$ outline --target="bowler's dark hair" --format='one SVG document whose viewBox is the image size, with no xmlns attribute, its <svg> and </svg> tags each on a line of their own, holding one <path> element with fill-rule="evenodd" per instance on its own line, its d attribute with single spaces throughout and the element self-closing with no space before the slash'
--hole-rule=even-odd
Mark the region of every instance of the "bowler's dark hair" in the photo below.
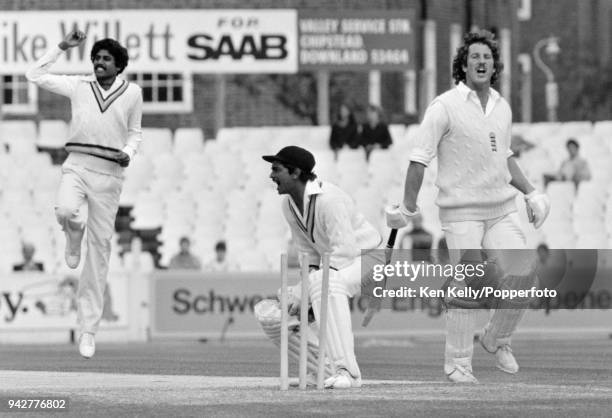
<svg viewBox="0 0 612 418">
<path fill-rule="evenodd" d="M 495 84 L 499 76 L 503 69 L 503 64 L 501 61 L 498 46 L 493 34 L 488 31 L 484 30 L 479 32 L 473 32 L 467 33 L 464 37 L 464 44 L 458 48 L 452 64 L 452 75 L 457 85 L 460 82 L 465 82 L 466 78 L 466 74 L 463 67 L 467 65 L 467 60 L 469 47 L 473 44 L 479 43 L 487 45 L 491 50 L 494 62 L 494 70 L 491 79 L 491 85 Z"/>
<path fill-rule="evenodd" d="M 108 51 L 110 55 L 112 55 L 115 61 L 115 64 L 119 71 L 117 72 L 121 73 L 128 66 L 129 57 L 127 49 L 114 39 L 107 38 L 95 42 L 92 48 L 90 57 L 92 62 L 93 62 L 96 55 L 100 50 L 104 50 Z"/>
</svg>

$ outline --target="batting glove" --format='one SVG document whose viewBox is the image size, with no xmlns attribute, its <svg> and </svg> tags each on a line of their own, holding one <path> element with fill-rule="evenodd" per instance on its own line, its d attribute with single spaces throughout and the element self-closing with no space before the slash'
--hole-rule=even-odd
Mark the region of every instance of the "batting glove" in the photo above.
<svg viewBox="0 0 612 418">
<path fill-rule="evenodd" d="M 536 229 L 540 227 L 548 216 L 550 209 L 550 201 L 547 195 L 537 192 L 535 190 L 525 196 L 529 221 L 533 223 Z"/>
<path fill-rule="evenodd" d="M 416 211 L 412 212 L 407 209 L 403 204 L 398 205 L 390 205 L 385 208 L 385 212 L 386 222 L 388 227 L 394 229 L 399 229 L 407 226 L 413 217 L 418 214 L 419 211 L 418 206 Z"/>
</svg>

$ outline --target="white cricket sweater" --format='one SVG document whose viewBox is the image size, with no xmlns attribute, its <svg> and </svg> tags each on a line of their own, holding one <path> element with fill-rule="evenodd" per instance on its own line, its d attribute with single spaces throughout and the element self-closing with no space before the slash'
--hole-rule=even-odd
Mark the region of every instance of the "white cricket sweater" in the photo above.
<svg viewBox="0 0 612 418">
<path fill-rule="evenodd" d="M 330 267 L 340 270 L 352 264 L 361 254 L 361 250 L 367 250 L 379 248 L 382 242 L 382 238 L 378 232 L 357 209 L 351 197 L 335 185 L 318 180 L 314 180 L 307 183 L 304 195 L 304 216 L 300 213 L 292 198 L 288 196 L 282 202 L 283 213 L 288 223 L 298 251 L 308 253 L 309 265 L 320 266 L 322 254 L 330 252 Z"/>
<path fill-rule="evenodd" d="M 512 155 L 510 148 L 512 113 L 509 105 L 495 90 L 491 89 L 487 111 L 483 112 L 475 93 L 461 82 L 458 86 L 437 97 L 429 107 L 421 125 L 417 144 L 409 159 L 427 165 L 434 157 L 438 156 L 438 172 L 436 184 L 440 188 L 436 202 L 440 209 L 441 222 L 450 222 L 493 219 L 516 211 L 515 198 L 517 191 L 510 185 L 511 177 L 506 160 Z"/>
<path fill-rule="evenodd" d="M 124 151 L 132 158 L 137 151 L 142 140 L 141 120 L 142 116 L 142 94 L 140 86 L 118 77 L 109 90 L 102 89 L 92 74 L 88 76 L 51 74 L 49 70 L 63 52 L 59 47 L 55 47 L 46 52 L 26 73 L 27 79 L 41 87 L 70 99 L 72 115 L 67 143 L 81 144 L 91 147 L 109 148 Z M 71 153 L 68 161 L 87 166 L 111 174 L 120 174 L 124 171 L 118 164 L 80 153 Z"/>
</svg>

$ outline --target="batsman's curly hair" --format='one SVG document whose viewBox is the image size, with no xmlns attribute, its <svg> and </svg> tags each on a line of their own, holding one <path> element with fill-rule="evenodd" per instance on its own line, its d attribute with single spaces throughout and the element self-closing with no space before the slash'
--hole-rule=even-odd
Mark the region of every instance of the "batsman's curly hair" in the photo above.
<svg viewBox="0 0 612 418">
<path fill-rule="evenodd" d="M 458 48 L 452 66 L 452 75 L 457 85 L 460 82 L 465 82 L 466 78 L 466 74 L 463 67 L 467 65 L 467 57 L 469 48 L 471 44 L 479 43 L 487 45 L 491 50 L 494 62 L 494 70 L 491 79 L 491 85 L 494 85 L 503 69 L 503 64 L 501 61 L 498 46 L 493 34 L 488 31 L 484 30 L 479 32 L 473 32 L 467 33 L 464 37 L 464 44 Z"/>
<path fill-rule="evenodd" d="M 115 40 L 110 38 L 106 38 L 95 42 L 92 48 L 90 56 L 92 63 L 96 54 L 101 50 L 105 50 L 109 52 L 113 57 L 120 74 L 127 67 L 129 59 L 128 53 L 127 49 Z"/>
</svg>

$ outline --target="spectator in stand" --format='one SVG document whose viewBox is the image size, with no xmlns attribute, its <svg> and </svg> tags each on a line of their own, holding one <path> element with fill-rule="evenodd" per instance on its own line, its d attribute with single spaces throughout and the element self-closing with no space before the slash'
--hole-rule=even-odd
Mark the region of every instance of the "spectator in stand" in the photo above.
<svg viewBox="0 0 612 418">
<path fill-rule="evenodd" d="M 366 152 L 366 158 L 368 159 L 371 152 L 374 148 L 379 147 L 383 149 L 389 148 L 392 143 L 392 139 L 388 127 L 384 122 L 382 109 L 378 106 L 370 104 L 367 109 L 367 122 L 362 126 L 361 135 L 361 143 L 364 147 Z"/>
<path fill-rule="evenodd" d="M 22 245 L 23 262 L 13 266 L 13 271 L 17 272 L 20 271 L 37 271 L 44 272 L 44 267 L 43 263 L 34 261 L 35 248 L 34 245 L 28 242 L 24 242 Z"/>
<path fill-rule="evenodd" d="M 429 254 L 433 243 L 433 235 L 423 227 L 423 219 L 421 213 L 412 218 L 412 229 L 403 235 L 400 241 L 400 249 L 406 249 L 417 250 L 412 252 L 412 261 L 431 261 L 431 258 Z"/>
<path fill-rule="evenodd" d="M 580 146 L 576 139 L 571 138 L 565 143 L 570 157 L 562 163 L 558 173 L 544 174 L 544 182 L 546 186 L 551 181 L 571 181 L 575 183 L 576 188 L 581 181 L 586 181 L 591 179 L 591 173 L 587 161 L 578 155 Z"/>
<path fill-rule="evenodd" d="M 354 149 L 360 147 L 360 140 L 358 132 L 358 126 L 352 111 L 346 104 L 341 104 L 338 109 L 335 121 L 333 123 L 331 131 L 329 143 L 331 148 L 334 152 L 335 159 L 337 159 L 338 151 L 346 145 Z"/>
<path fill-rule="evenodd" d="M 190 248 L 190 242 L 189 238 L 185 237 L 181 237 L 179 242 L 180 246 L 180 251 L 176 255 L 172 257 L 168 268 L 178 270 L 176 269 L 189 270 L 201 270 L 201 263 L 199 259 L 191 253 Z"/>
<path fill-rule="evenodd" d="M 231 271 L 238 271 L 239 267 L 232 263 L 230 263 L 227 257 L 227 245 L 225 241 L 221 240 L 216 243 L 215 248 L 215 258 L 205 265 L 205 270 L 210 271 L 224 271 L 222 272 Z"/>
</svg>

